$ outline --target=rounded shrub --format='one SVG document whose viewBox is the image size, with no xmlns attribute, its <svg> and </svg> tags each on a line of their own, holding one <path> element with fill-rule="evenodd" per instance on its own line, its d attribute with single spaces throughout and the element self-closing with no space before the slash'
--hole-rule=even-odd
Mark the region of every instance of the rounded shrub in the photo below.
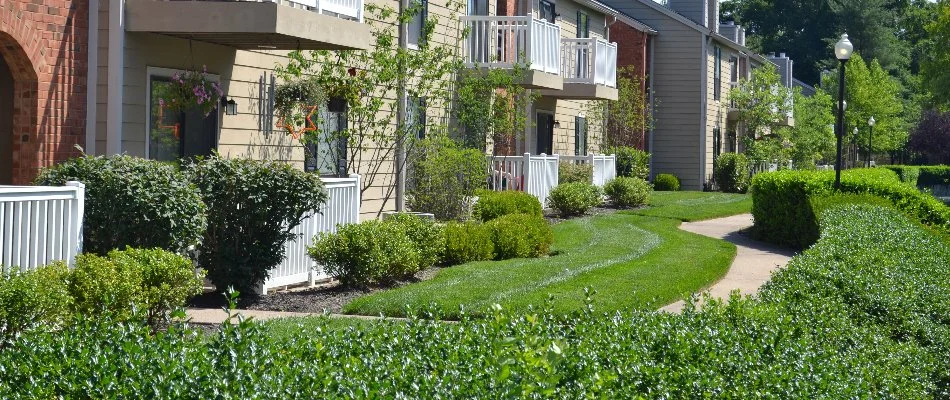
<svg viewBox="0 0 950 400">
<path fill-rule="evenodd" d="M 419 256 L 419 269 L 426 268 L 438 264 L 442 257 L 445 246 L 446 239 L 443 225 L 437 224 L 430 219 L 407 213 L 398 213 L 389 216 L 385 222 L 389 224 L 395 224 L 399 229 L 403 230 L 409 239 L 416 248 Z"/>
<path fill-rule="evenodd" d="M 501 260 L 515 258 L 539 257 L 550 253 L 550 247 L 553 242 L 553 231 L 550 225 L 543 217 L 524 214 L 510 214 L 498 218 L 488 223 L 492 231 L 492 239 L 495 251 L 495 260 Z"/>
<path fill-rule="evenodd" d="M 27 272 L 12 271 L 8 270 L 0 277 L 0 346 L 22 333 L 39 328 L 57 328 L 69 320 L 72 301 L 68 288 L 69 270 L 64 262 L 56 262 Z"/>
<path fill-rule="evenodd" d="M 749 160 L 744 154 L 734 153 L 723 153 L 715 160 L 714 165 L 713 178 L 720 191 L 727 193 L 745 193 L 748 189 L 751 173 Z"/>
<path fill-rule="evenodd" d="M 594 185 L 587 183 L 567 183 L 556 186 L 549 194 L 547 202 L 549 207 L 555 210 L 562 216 L 572 216 L 581 215 L 585 213 L 591 208 L 602 203 L 602 194 L 600 188 Z"/>
<path fill-rule="evenodd" d="M 244 293 L 250 293 L 269 276 L 269 271 L 284 259 L 284 242 L 295 237 L 292 231 L 309 213 L 319 211 L 327 198 L 322 182 L 317 175 L 304 172 L 285 163 L 244 159 L 229 159 L 213 156 L 186 165 L 186 173 L 198 188 L 204 202 L 208 208 L 208 226 L 197 257 L 198 265 L 208 271 L 208 276 L 220 291 L 233 287 Z"/>
<path fill-rule="evenodd" d="M 643 205 L 648 201 L 652 188 L 648 182 L 642 179 L 633 177 L 618 177 L 607 182 L 604 186 L 604 192 L 609 200 L 617 207 L 633 207 Z"/>
<path fill-rule="evenodd" d="M 343 225 L 335 233 L 323 232 L 314 239 L 314 245 L 308 248 L 308 253 L 316 262 L 324 267 L 325 272 L 345 285 L 354 286 L 386 283 L 412 274 L 420 269 L 420 257 L 418 249 L 406 233 L 405 229 L 398 224 L 377 220 L 370 220 L 359 223 Z"/>
<path fill-rule="evenodd" d="M 593 166 L 590 164 L 577 164 L 569 162 L 559 162 L 559 173 L 558 184 L 576 182 L 585 183 L 589 183 L 593 181 Z"/>
<path fill-rule="evenodd" d="M 445 225 L 445 248 L 443 259 L 444 265 L 456 265 L 474 261 L 482 261 L 494 259 L 494 252 L 493 233 L 490 225 L 477 222 L 471 222 L 461 223 L 453 222 Z"/>
<path fill-rule="evenodd" d="M 675 175 L 671 174 L 662 173 L 655 176 L 653 184 L 655 190 L 660 191 L 678 191 L 680 188 L 680 181 Z"/>
<path fill-rule="evenodd" d="M 97 157 L 88 156 L 71 159 L 43 170 L 34 182 L 39 185 L 63 186 L 67 181 L 79 181 L 85 184 L 85 206 L 83 226 L 83 252 L 104 255 L 114 249 L 121 249 L 127 246 L 149 248 L 157 247 L 176 252 L 182 252 L 199 242 L 206 227 L 206 207 L 196 189 L 175 165 L 125 155 Z"/>
<path fill-rule="evenodd" d="M 504 215 L 521 213 L 540 216 L 543 215 L 542 205 L 536 197 L 528 193 L 519 191 L 501 191 L 497 192 L 484 190 L 479 192 L 479 197 L 473 208 L 473 218 L 480 221 L 488 221 Z"/>
<path fill-rule="evenodd" d="M 633 147 L 623 146 L 616 146 L 605 149 L 605 154 L 614 154 L 616 158 L 617 175 L 624 177 L 637 177 L 646 180 L 649 175 L 649 168 L 650 154 L 646 152 Z"/>
</svg>

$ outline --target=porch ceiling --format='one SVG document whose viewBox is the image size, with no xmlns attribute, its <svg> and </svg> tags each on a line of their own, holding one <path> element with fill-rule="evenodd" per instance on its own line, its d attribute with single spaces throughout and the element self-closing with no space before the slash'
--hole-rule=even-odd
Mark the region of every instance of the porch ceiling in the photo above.
<svg viewBox="0 0 950 400">
<path fill-rule="evenodd" d="M 585 83 L 563 83 L 563 90 L 543 90 L 539 92 L 543 96 L 548 96 L 560 99 L 571 100 L 612 100 L 614 101 L 618 99 L 618 89 L 602 85 Z"/>
<path fill-rule="evenodd" d="M 263 49 L 304 50 L 329 50 L 370 49 L 372 41 L 370 27 L 366 24 L 269 2 L 231 1 L 184 1 L 126 0 L 126 32 L 150 32 L 213 43 L 245 50 Z"/>
</svg>

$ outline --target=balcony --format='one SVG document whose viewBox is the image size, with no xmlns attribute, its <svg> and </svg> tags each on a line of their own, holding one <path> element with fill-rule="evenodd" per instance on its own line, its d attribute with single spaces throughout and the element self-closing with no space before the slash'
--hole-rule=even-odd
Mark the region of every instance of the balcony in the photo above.
<svg viewBox="0 0 950 400">
<path fill-rule="evenodd" d="M 363 0 L 304 0 L 226 1 L 204 0 L 195 1 L 159 0 L 126 0 L 126 31 L 155 33 L 218 44 L 244 50 L 263 49 L 339 50 L 354 49 L 370 49 L 373 40 L 369 25 L 363 23 Z"/>
<path fill-rule="evenodd" d="M 561 60 L 560 29 L 558 25 L 528 16 L 462 16 L 460 19 L 467 34 L 462 45 L 463 60 L 468 68 L 513 68 L 517 65 L 522 65 L 528 68 L 521 84 L 529 88 L 561 90 L 563 86 L 563 80 L 560 75 Z"/>
<path fill-rule="evenodd" d="M 617 100 L 618 94 L 616 79 L 617 71 L 617 45 L 598 38 L 561 38 L 561 45 L 562 62 L 561 73 L 564 80 L 563 90 L 559 92 L 546 91 L 541 94 L 564 99 Z"/>
<path fill-rule="evenodd" d="M 727 114 L 727 121 L 736 121 L 739 119 L 740 113 L 733 100 L 729 100 L 729 106 Z M 740 82 L 730 82 L 730 89 L 729 93 L 731 93 L 733 89 L 737 88 Z M 727 99 L 729 96 L 727 93 Z"/>
</svg>

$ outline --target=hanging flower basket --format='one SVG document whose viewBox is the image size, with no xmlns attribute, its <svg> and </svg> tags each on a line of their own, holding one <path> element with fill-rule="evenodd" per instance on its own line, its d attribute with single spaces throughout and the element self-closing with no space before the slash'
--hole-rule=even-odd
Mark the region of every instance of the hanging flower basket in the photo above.
<svg viewBox="0 0 950 400">
<path fill-rule="evenodd" d="M 191 110 L 197 110 L 207 116 L 216 110 L 223 94 L 218 82 L 210 80 L 206 76 L 207 70 L 205 66 L 201 72 L 193 70 L 174 74 L 171 79 L 171 87 L 166 96 L 159 100 L 160 105 L 164 108 L 174 111 L 181 112 Z"/>
<path fill-rule="evenodd" d="M 278 119 L 278 128 L 283 128 L 295 139 L 299 139 L 307 132 L 317 132 L 317 114 L 318 106 L 325 104 L 325 96 L 319 83 L 314 78 L 304 78 L 290 81 L 281 84 L 276 88 L 274 97 L 275 109 Z"/>
</svg>

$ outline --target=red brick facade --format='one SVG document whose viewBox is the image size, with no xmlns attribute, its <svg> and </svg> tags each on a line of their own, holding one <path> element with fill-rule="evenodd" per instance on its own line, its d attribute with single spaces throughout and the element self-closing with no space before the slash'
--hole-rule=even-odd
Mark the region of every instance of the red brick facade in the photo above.
<svg viewBox="0 0 950 400">
<path fill-rule="evenodd" d="M 85 143 L 88 12 L 88 0 L 0 0 L 0 53 L 12 72 L 14 83 L 14 109 L 12 147 L 12 179 L 14 184 L 25 184 L 30 182 L 41 168 L 79 154 L 74 145 Z M 7 153 L 0 157 L 11 157 Z"/>
</svg>

